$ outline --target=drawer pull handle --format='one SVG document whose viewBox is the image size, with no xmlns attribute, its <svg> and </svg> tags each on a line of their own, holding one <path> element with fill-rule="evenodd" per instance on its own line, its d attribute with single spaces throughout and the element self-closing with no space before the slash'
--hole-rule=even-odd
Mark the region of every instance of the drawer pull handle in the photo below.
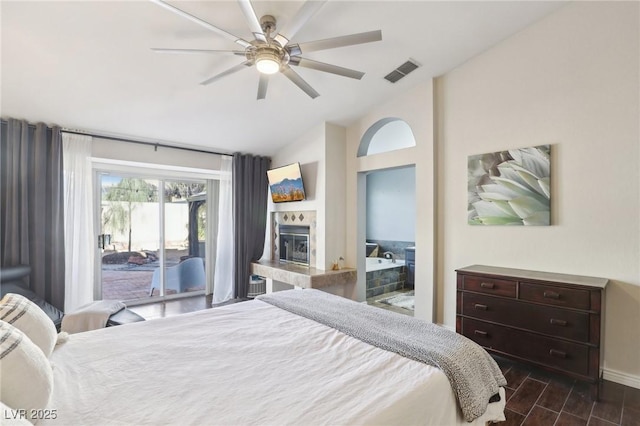
<svg viewBox="0 0 640 426">
<path fill-rule="evenodd" d="M 495 286 L 494 283 L 489 283 L 483 282 L 480 284 L 481 288 L 494 289 Z"/>
<path fill-rule="evenodd" d="M 562 358 L 566 358 L 567 356 L 566 352 L 561 351 L 553 349 L 552 348 L 549 352 L 550 355 L 555 357 Z"/>
<path fill-rule="evenodd" d="M 474 305 L 475 309 L 480 310 L 484 310 L 484 311 L 488 310 L 488 309 L 487 305 L 480 304 L 476 304 Z"/>
<path fill-rule="evenodd" d="M 554 299 L 560 299 L 560 294 L 556 292 L 550 291 L 546 291 L 542 294 L 545 298 Z"/>
<path fill-rule="evenodd" d="M 567 321 L 563 320 L 556 319 L 551 317 L 550 322 L 553 325 L 565 326 L 567 325 Z"/>
<path fill-rule="evenodd" d="M 483 337 L 487 337 L 488 333 L 486 331 L 476 330 L 473 332 L 477 335 L 479 335 Z"/>
</svg>

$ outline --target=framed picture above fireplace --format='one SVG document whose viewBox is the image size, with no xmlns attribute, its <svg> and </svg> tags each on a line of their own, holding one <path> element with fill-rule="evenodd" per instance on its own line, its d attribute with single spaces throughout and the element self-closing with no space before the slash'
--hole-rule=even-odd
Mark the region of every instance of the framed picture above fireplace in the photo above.
<svg viewBox="0 0 640 426">
<path fill-rule="evenodd" d="M 304 200 L 306 196 L 299 163 L 293 163 L 288 165 L 268 170 L 267 173 L 273 203 L 278 203 Z"/>
</svg>

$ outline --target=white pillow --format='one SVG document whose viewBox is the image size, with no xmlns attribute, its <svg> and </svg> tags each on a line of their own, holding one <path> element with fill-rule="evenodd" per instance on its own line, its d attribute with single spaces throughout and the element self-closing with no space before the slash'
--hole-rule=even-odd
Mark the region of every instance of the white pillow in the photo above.
<svg viewBox="0 0 640 426">
<path fill-rule="evenodd" d="M 15 410 L 25 410 L 28 420 L 33 410 L 41 410 L 47 407 L 52 393 L 53 385 L 53 374 L 51 366 L 44 354 L 22 331 L 5 322 L 0 320 L 0 388 L 2 392 L 0 396 L 3 403 Z"/>
<path fill-rule="evenodd" d="M 21 295 L 12 293 L 8 293 L 0 301 L 0 320 L 4 321 L 19 329 L 28 336 L 31 341 L 40 348 L 47 358 L 51 355 L 57 339 L 57 332 L 54 324 L 44 311 L 37 305 L 27 298 Z"/>
</svg>

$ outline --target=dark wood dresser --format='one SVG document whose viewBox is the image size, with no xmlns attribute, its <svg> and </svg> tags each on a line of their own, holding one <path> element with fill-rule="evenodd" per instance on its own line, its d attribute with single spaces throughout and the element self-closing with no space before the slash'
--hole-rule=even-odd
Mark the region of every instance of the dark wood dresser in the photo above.
<svg viewBox="0 0 640 426">
<path fill-rule="evenodd" d="M 590 383 L 592 396 L 597 399 L 601 365 L 605 290 L 608 279 L 477 265 L 457 269 L 457 306 L 456 331 L 483 346 L 488 352 Z"/>
</svg>

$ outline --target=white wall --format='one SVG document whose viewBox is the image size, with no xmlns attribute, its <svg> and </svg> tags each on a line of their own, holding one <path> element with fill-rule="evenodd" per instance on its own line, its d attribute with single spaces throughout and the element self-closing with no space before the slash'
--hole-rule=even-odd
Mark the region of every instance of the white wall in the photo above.
<svg viewBox="0 0 640 426">
<path fill-rule="evenodd" d="M 146 163 L 213 170 L 220 171 L 220 155 L 189 151 L 180 149 L 175 149 L 159 147 L 156 151 L 153 146 L 103 139 L 95 137 L 92 142 L 92 157 L 124 161 L 128 161 Z"/>
<path fill-rule="evenodd" d="M 159 236 L 159 202 L 150 203 L 144 202 L 134 204 L 131 217 L 132 250 L 137 251 L 148 250 L 157 251 L 160 245 Z M 165 223 L 164 246 L 170 248 L 181 247 L 188 247 L 188 232 L 189 214 L 188 203 L 166 203 L 164 207 Z M 111 234 L 111 243 L 109 247 L 116 246 L 117 250 L 128 250 L 128 228 L 121 232 L 108 225 L 103 227 L 102 232 Z M 108 206 L 111 202 L 104 202 L 102 206 Z"/>
<path fill-rule="evenodd" d="M 367 194 L 366 213 L 366 238 L 375 240 L 402 241 L 412 242 L 415 238 L 416 207 L 415 200 L 416 188 L 415 169 L 412 165 L 404 168 L 375 171 L 367 174 L 366 190 Z"/>
<path fill-rule="evenodd" d="M 315 211 L 317 220 L 316 265 L 310 265 L 323 270 L 331 269 L 331 262 L 345 255 L 345 205 L 346 201 L 344 184 L 345 176 L 345 128 L 328 123 L 324 123 L 312 129 L 272 156 L 271 167 L 277 167 L 295 162 L 300 162 L 306 197 L 306 201 L 273 204 L 269 199 L 268 211 Z M 268 234 L 263 258 L 270 258 L 271 238 Z"/>
<path fill-rule="evenodd" d="M 575 2 L 442 77 L 436 81 L 438 175 L 438 321 L 452 328 L 455 324 L 456 268 L 474 264 L 482 264 L 611 278 L 607 289 L 604 362 L 606 378 L 640 387 L 640 290 L 639 59 L 639 4 L 635 2 Z M 486 227 L 466 225 L 466 163 L 468 155 L 552 143 L 552 227 Z"/>
</svg>

